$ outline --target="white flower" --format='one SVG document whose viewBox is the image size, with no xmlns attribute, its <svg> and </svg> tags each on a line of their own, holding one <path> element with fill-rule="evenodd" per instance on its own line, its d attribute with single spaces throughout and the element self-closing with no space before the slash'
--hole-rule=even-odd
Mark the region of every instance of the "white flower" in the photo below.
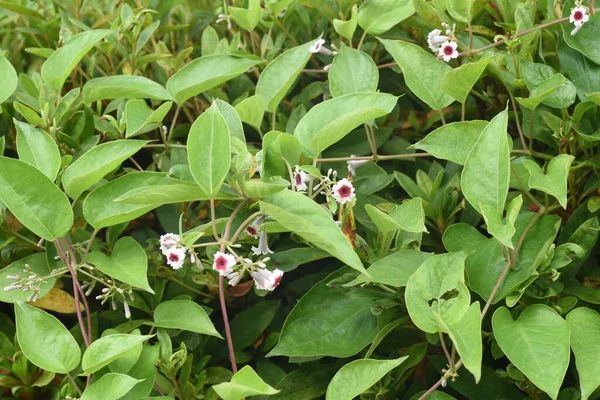
<svg viewBox="0 0 600 400">
<path fill-rule="evenodd" d="M 129 319 L 131 318 L 131 314 L 129 306 L 127 301 L 125 299 L 123 303 L 124 308 L 125 316 L 128 320 Z"/>
<path fill-rule="evenodd" d="M 435 29 L 428 33 L 427 41 L 430 49 L 434 52 L 438 52 L 440 47 L 440 44 L 449 39 L 449 37 L 447 36 L 441 35 L 442 31 L 438 29 Z"/>
<path fill-rule="evenodd" d="M 228 284 L 231 286 L 236 286 L 239 282 L 241 280 L 242 276 L 239 272 L 230 272 L 226 277 L 228 280 Z"/>
<path fill-rule="evenodd" d="M 185 258 L 186 250 L 182 247 L 171 247 L 165 255 L 167 259 L 167 263 L 175 270 L 182 268 Z"/>
<path fill-rule="evenodd" d="M 167 256 L 169 250 L 180 245 L 180 239 L 179 235 L 171 233 L 166 233 L 165 235 L 161 235 L 160 240 L 160 249 L 163 254 L 163 255 Z"/>
<path fill-rule="evenodd" d="M 589 21 L 589 16 L 587 8 L 582 6 L 578 6 L 580 7 L 576 7 L 571 10 L 570 18 L 570 22 L 574 24 L 576 28 L 581 26 L 585 23 Z"/>
<path fill-rule="evenodd" d="M 303 191 L 307 190 L 307 186 L 306 183 L 312 181 L 313 179 L 314 178 L 305 172 L 300 170 L 299 166 L 295 166 L 295 171 L 293 175 L 294 180 L 293 184 L 297 191 Z"/>
<path fill-rule="evenodd" d="M 260 270 L 250 272 L 250 274 L 254 280 L 256 288 L 260 290 L 264 290 L 273 291 L 279 284 L 283 276 L 283 272 L 276 268 L 273 272 L 266 269 L 258 269 Z"/>
<path fill-rule="evenodd" d="M 355 197 L 355 190 L 351 182 L 344 178 L 337 182 L 332 188 L 334 198 L 338 203 L 343 204 L 347 202 L 352 201 Z"/>
<path fill-rule="evenodd" d="M 347 168 L 349 173 L 353 176 L 355 176 L 356 168 L 358 168 L 368 163 L 370 161 L 368 160 L 348 160 L 347 163 Z M 355 155 L 350 156 L 355 158 Z"/>
<path fill-rule="evenodd" d="M 323 45 L 327 42 L 323 39 L 319 39 L 311 45 L 309 49 L 310 53 L 314 53 L 313 54 L 321 52 Z"/>
<path fill-rule="evenodd" d="M 252 224 L 246 227 L 246 232 L 253 237 L 256 238 L 258 237 L 258 229 L 259 231 L 261 225 L 264 220 L 264 216 L 258 216 L 260 217 L 256 218 Z"/>
<path fill-rule="evenodd" d="M 258 247 L 252 246 L 252 251 L 254 255 L 260 255 L 273 254 L 274 252 L 268 248 L 267 232 L 264 230 L 260 232 L 259 237 L 259 242 Z"/>
<path fill-rule="evenodd" d="M 457 43 L 453 41 L 446 41 L 441 44 L 441 45 L 439 49 L 439 56 L 440 56 L 447 62 L 454 58 L 457 58 L 459 54 L 457 50 Z"/>
<path fill-rule="evenodd" d="M 220 251 L 214 254 L 213 269 L 219 272 L 220 275 L 225 276 L 230 273 L 233 272 L 232 268 L 236 263 L 236 259 L 234 255 L 224 253 Z"/>
</svg>

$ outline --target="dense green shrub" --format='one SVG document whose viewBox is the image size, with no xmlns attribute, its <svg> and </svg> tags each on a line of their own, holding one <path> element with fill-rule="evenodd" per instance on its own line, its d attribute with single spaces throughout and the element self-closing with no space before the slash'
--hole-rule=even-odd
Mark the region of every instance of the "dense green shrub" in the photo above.
<svg viewBox="0 0 600 400">
<path fill-rule="evenodd" d="M 240 399 L 245 398 L 309 400 L 392 399 L 592 399 L 600 397 L 600 274 L 596 259 L 600 205 L 599 189 L 600 19 L 592 1 L 518 0 L 225 0 L 51 1 L 1 0 L 0 113 L 0 397 L 4 399 Z"/>
</svg>

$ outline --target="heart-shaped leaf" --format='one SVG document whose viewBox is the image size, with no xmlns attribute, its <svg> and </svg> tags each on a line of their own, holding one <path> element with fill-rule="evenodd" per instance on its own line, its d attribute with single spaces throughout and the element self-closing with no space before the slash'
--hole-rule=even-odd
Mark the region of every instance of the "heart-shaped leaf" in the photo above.
<svg viewBox="0 0 600 400">
<path fill-rule="evenodd" d="M 581 307 L 572 311 L 567 315 L 566 320 L 571 329 L 571 347 L 575 356 L 576 366 L 580 381 L 581 391 L 581 400 L 587 400 L 592 393 L 600 386 L 600 376 L 598 372 L 600 369 L 600 315 L 594 310 L 585 307 Z"/>
<path fill-rule="evenodd" d="M 559 202 L 562 207 L 566 209 L 567 195 L 567 182 L 570 171 L 570 167 L 575 158 L 574 156 L 566 154 L 561 154 L 551 159 L 546 168 L 546 173 L 544 173 L 539 165 L 534 160 L 526 159 L 523 164 L 530 174 L 528 183 L 531 188 L 545 192 L 555 197 Z"/>
<path fill-rule="evenodd" d="M 248 396 L 265 395 L 272 395 L 278 393 L 279 391 L 273 388 L 262 380 L 250 366 L 245 366 L 232 377 L 230 382 L 226 382 L 212 386 L 213 390 L 224 400 L 240 400 Z"/>
<path fill-rule="evenodd" d="M 552 399 L 556 399 L 569 364 L 570 354 L 570 328 L 568 323 L 563 319 L 550 307 L 540 304 L 535 304 L 526 308 L 515 321 L 507 308 L 503 307 L 498 308 L 492 318 L 492 325 L 495 339 L 502 350 L 511 362 L 539 388 L 548 394 Z"/>
<path fill-rule="evenodd" d="M 99 251 L 91 252 L 88 256 L 88 261 L 93 264 L 101 271 L 117 280 L 128 284 L 134 287 L 143 289 L 151 293 L 154 293 L 148 282 L 147 275 L 148 259 L 144 250 L 138 242 L 131 237 L 127 236 L 119 239 L 115 244 L 110 255 L 106 255 Z"/>
</svg>

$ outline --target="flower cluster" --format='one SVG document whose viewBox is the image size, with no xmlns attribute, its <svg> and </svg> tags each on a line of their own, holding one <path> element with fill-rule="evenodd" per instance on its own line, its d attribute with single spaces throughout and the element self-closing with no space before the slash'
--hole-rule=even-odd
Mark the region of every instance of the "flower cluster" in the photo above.
<svg viewBox="0 0 600 400">
<path fill-rule="evenodd" d="M 459 54 L 457 50 L 457 40 L 454 34 L 455 25 L 451 31 L 449 24 L 443 23 L 442 24 L 445 30 L 445 35 L 442 35 L 442 31 L 439 29 L 435 29 L 428 34 L 427 41 L 430 49 L 445 61 L 448 62 L 452 59 L 457 58 Z"/>
<path fill-rule="evenodd" d="M 270 260 L 268 257 L 256 262 L 246 258 L 237 260 L 234 255 L 219 251 L 214 254 L 213 269 L 221 275 L 226 277 L 230 286 L 236 286 L 247 272 L 253 279 L 257 289 L 262 290 L 273 291 L 279 284 L 283 276 L 283 272 L 278 269 L 271 271 L 267 269 L 265 263 Z"/>
<path fill-rule="evenodd" d="M 96 300 L 101 300 L 101 306 L 110 300 L 113 311 L 117 309 L 117 304 L 115 300 L 116 297 L 120 297 L 123 303 L 124 312 L 127 319 L 131 319 L 131 314 L 129 306 L 126 296 L 127 294 L 131 302 L 135 300 L 133 293 L 132 288 L 124 289 L 115 285 L 114 281 L 107 279 L 106 284 L 111 286 L 105 287 L 100 291 L 103 293 L 95 297 Z M 92 291 L 93 285 L 86 293 L 86 295 Z"/>
<path fill-rule="evenodd" d="M 22 277 L 19 275 L 8 275 L 6 278 L 13 283 L 3 289 L 7 291 L 19 290 L 25 292 L 31 292 L 27 300 L 28 302 L 35 302 L 39 298 L 41 290 L 41 284 L 46 282 L 46 277 L 39 276 L 32 270 L 30 264 L 25 264 L 23 271 L 28 277 Z"/>
<path fill-rule="evenodd" d="M 574 24 L 575 28 L 571 31 L 571 35 L 576 35 L 577 33 L 582 27 L 584 23 L 588 22 L 590 17 L 588 8 L 582 5 L 580 1 L 576 2 L 576 7 L 572 8 L 571 11 L 569 21 Z"/>
<path fill-rule="evenodd" d="M 160 249 L 162 253 L 166 258 L 169 265 L 175 270 L 182 268 L 185 260 L 186 251 L 185 247 L 181 244 L 181 240 L 179 235 L 171 233 L 164 234 L 166 235 L 161 235 L 160 240 Z M 191 255 L 194 259 L 192 262 L 196 261 L 192 253 Z"/>
</svg>

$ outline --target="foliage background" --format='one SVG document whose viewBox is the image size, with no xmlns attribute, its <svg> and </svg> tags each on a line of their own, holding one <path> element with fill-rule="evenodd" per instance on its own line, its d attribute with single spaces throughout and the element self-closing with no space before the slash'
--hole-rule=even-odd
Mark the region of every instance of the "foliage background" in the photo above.
<svg viewBox="0 0 600 400">
<path fill-rule="evenodd" d="M 599 398 L 600 328 L 597 254 L 599 195 L 598 157 L 600 88 L 599 18 L 592 2 L 585 4 L 591 17 L 574 36 L 569 18 L 573 1 L 350 0 L 72 1 L 0 1 L 1 46 L 0 191 L 0 287 L 12 287 L 15 273 L 29 283 L 0 293 L 0 394 L 5 399 L 241 398 L 254 395 L 280 399 L 393 399 L 430 398 L 559 399 Z M 225 248 L 258 262 L 250 250 L 258 242 L 243 230 L 259 212 L 269 217 L 264 224 L 272 254 L 266 268 L 284 271 L 282 283 L 272 292 L 256 289 L 248 275 L 232 288 L 210 268 L 214 253 Z M 311 189 L 334 169 L 340 179 L 347 176 L 347 162 L 366 161 L 351 177 L 357 199 L 343 206 Z M 184 269 L 171 270 L 159 249 L 159 236 L 168 232 L 180 233 L 205 270 L 200 270 L 187 252 Z M 445 64 L 428 50 L 427 34 L 444 23 L 452 25 L 461 56 Z M 226 303 L 237 365 L 245 366 L 233 379 L 219 294 Z M 296 164 L 315 178 L 303 195 L 292 184 Z M 309 49 L 322 37 L 327 49 L 313 54 Z"/>
</svg>

